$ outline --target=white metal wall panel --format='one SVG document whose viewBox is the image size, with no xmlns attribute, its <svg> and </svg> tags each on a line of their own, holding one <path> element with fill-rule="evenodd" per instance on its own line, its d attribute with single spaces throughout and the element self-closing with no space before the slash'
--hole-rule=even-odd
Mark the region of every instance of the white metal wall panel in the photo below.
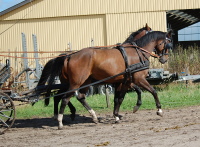
<svg viewBox="0 0 200 147">
<path fill-rule="evenodd" d="M 36 0 L 11 12 L 2 16 L 0 19 L 2 20 L 23 19 L 41 18 L 50 17 L 72 16 L 83 15 L 105 14 L 120 13 L 146 12 L 157 11 L 173 10 L 180 9 L 196 9 L 200 8 L 200 4 L 199 0 Z"/>
<path fill-rule="evenodd" d="M 46 19 L 23 20 L 19 23 L 18 23 L 7 31 L 1 35 L 0 46 L 0 51 L 8 51 L 9 48 L 11 52 L 12 51 L 22 51 L 21 33 L 24 32 L 27 38 L 27 45 L 28 51 L 33 51 L 32 34 L 37 35 L 38 45 L 39 51 L 64 51 L 69 49 L 68 43 L 70 43 L 72 50 L 79 50 L 85 47 L 91 46 L 91 39 L 95 40 L 94 41 L 94 45 L 96 46 L 105 44 L 105 31 L 104 33 L 105 27 L 105 17 L 102 15 L 97 15 L 93 16 L 71 17 L 50 18 Z M 14 23 L 16 21 L 5 21 L 4 24 L 1 24 L 0 33 Z M 55 56 L 59 53 L 51 53 L 47 54 L 45 53 L 38 56 L 43 57 Z M 29 57 L 33 57 L 33 54 L 30 54 Z M 19 53 L 17 56 L 21 56 Z M 11 55 L 14 56 L 14 54 Z"/>
<path fill-rule="evenodd" d="M 123 42 L 128 37 L 130 33 L 136 31 L 142 27 L 147 23 L 153 30 L 166 31 L 166 13 L 164 12 L 151 12 L 147 13 L 134 13 L 116 14 L 111 14 L 107 15 L 106 19 L 107 29 L 107 44 L 114 44 L 118 42 Z"/>
</svg>

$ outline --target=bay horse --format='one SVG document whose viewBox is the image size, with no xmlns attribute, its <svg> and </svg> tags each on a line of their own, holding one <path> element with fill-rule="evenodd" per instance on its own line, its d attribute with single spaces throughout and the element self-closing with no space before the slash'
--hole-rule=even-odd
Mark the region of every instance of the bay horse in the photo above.
<svg viewBox="0 0 200 147">
<path fill-rule="evenodd" d="M 51 86 L 56 76 L 62 75 L 61 77 L 66 80 L 69 84 L 68 92 L 66 92 L 62 99 L 60 108 L 58 116 L 58 122 L 59 124 L 58 129 L 62 129 L 63 125 L 62 122 L 64 110 L 66 106 L 69 102 L 71 97 L 75 94 L 80 101 L 85 100 L 85 89 L 79 89 L 80 87 L 88 84 L 94 81 L 98 81 L 112 77 L 103 82 L 110 83 L 118 85 L 122 85 L 115 90 L 114 103 L 114 109 L 113 114 L 117 122 L 119 121 L 119 109 L 122 102 L 125 94 L 128 88 L 132 87 L 132 83 L 138 86 L 143 88 L 151 93 L 154 97 L 157 109 L 157 115 L 162 116 L 161 105 L 157 94 L 155 89 L 150 85 L 146 79 L 148 73 L 149 63 L 149 57 L 153 55 L 154 57 L 158 57 L 159 61 L 163 64 L 168 61 L 168 51 L 171 46 L 171 30 L 169 33 L 158 31 L 153 31 L 155 32 L 150 32 L 139 39 L 135 41 L 134 46 L 130 45 L 119 45 L 119 47 L 123 48 L 128 62 L 128 67 L 126 66 L 125 61 L 122 55 L 121 50 L 115 48 L 109 49 L 104 49 L 86 48 L 79 51 L 73 54 L 56 58 L 52 66 L 51 74 L 49 80 L 49 87 Z M 95 113 L 92 109 L 89 109 L 90 114 Z M 127 77 L 127 71 L 129 71 L 130 76 Z M 151 53 L 155 50 L 157 55 Z M 88 105 L 83 105 L 86 107 Z"/>
<path fill-rule="evenodd" d="M 128 38 L 122 43 L 124 44 L 129 44 L 140 38 L 148 33 L 152 31 L 152 29 L 146 23 L 145 27 L 140 28 L 140 29 L 135 32 L 132 32 Z M 52 66 L 55 59 L 51 59 L 46 63 L 44 67 L 39 81 L 37 85 L 38 86 L 45 85 L 50 75 L 50 71 Z M 54 118 L 56 119 L 58 115 L 58 105 L 63 96 L 64 95 L 59 95 L 59 94 L 64 92 L 67 91 L 67 87 L 66 87 L 62 89 L 58 91 L 58 92 L 54 97 Z M 133 87 L 137 93 L 138 95 L 138 97 L 137 107 L 135 107 L 134 112 L 136 112 L 136 108 L 138 109 L 139 108 L 138 106 L 141 105 L 141 90 L 135 84 Z M 71 115 L 70 114 L 71 120 L 74 120 L 75 116 L 76 110 L 72 103 L 69 100 L 68 105 L 70 109 Z M 90 107 L 89 106 L 86 102 L 87 101 L 82 100 L 81 102 L 84 107 L 90 112 L 92 112 Z M 91 114 L 93 118 L 94 122 L 97 122 L 97 118 L 95 114 L 96 113 L 91 113 Z M 49 98 L 46 98 L 45 101 L 45 105 L 48 106 L 49 102 Z M 62 76 L 61 78 L 61 83 L 65 83 L 65 80 L 62 80 Z M 45 95 L 48 97 L 49 95 L 49 93 Z M 86 90 L 84 91 L 87 91 L 87 87 Z"/>
</svg>

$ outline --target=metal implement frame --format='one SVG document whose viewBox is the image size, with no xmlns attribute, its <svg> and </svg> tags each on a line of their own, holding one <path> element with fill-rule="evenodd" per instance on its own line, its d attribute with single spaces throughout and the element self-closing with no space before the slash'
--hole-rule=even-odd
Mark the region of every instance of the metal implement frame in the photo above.
<svg viewBox="0 0 200 147">
<path fill-rule="evenodd" d="M 23 60 L 24 68 L 16 77 L 15 75 L 14 81 L 15 79 L 14 83 L 26 83 L 26 84 L 28 88 L 28 89 L 32 89 L 36 86 L 38 81 L 39 81 L 42 71 L 43 67 L 40 63 L 39 65 L 38 50 L 37 43 L 37 39 L 36 35 L 33 34 L 32 37 L 34 50 L 34 54 L 36 66 L 35 68 L 30 68 L 28 65 L 28 61 L 27 48 L 26 37 L 24 33 L 20 34 L 22 35 L 22 41 L 23 57 L 24 57 Z M 25 81 L 17 82 L 17 79 L 24 73 L 25 73 L 26 77 Z M 31 76 L 34 76 L 34 78 L 31 78 Z"/>
</svg>

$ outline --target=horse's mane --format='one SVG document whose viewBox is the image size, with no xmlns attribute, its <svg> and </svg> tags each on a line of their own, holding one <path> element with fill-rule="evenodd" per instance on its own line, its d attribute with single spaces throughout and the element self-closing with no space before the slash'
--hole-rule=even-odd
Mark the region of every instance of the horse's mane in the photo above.
<svg viewBox="0 0 200 147">
<path fill-rule="evenodd" d="M 134 42 L 138 45 L 136 46 L 142 47 L 146 46 L 149 42 L 157 40 L 165 39 L 166 38 L 166 34 L 167 33 L 158 31 L 154 31 L 149 33 L 137 40 Z"/>
<path fill-rule="evenodd" d="M 134 38 L 134 37 L 144 30 L 145 30 L 145 27 L 142 28 L 135 32 L 132 32 L 128 38 L 123 42 L 123 44 L 127 43 L 131 43 L 131 42 L 135 41 Z"/>
</svg>

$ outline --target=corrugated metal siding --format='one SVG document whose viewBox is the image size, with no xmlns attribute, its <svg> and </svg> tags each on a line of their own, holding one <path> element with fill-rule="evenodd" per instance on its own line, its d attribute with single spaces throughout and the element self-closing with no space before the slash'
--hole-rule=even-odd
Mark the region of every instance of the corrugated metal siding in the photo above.
<svg viewBox="0 0 200 147">
<path fill-rule="evenodd" d="M 22 51 L 21 33 L 24 32 L 27 38 L 27 45 L 28 51 L 33 51 L 32 34 L 37 35 L 38 47 L 39 51 L 64 51 L 69 48 L 68 43 L 70 43 L 73 50 L 78 50 L 82 48 L 91 46 L 91 39 L 94 39 L 94 45 L 96 46 L 105 44 L 104 32 L 105 28 L 104 22 L 106 18 L 102 15 L 97 15 L 93 16 L 71 17 L 50 18 L 46 19 L 22 20 L 13 27 L 6 32 L 1 35 L 0 46 L 0 51 L 6 51 L 10 48 L 10 51 Z M 0 33 L 11 25 L 15 23 L 15 21 L 6 21 L 1 24 Z M 48 54 L 40 54 L 40 57 L 46 57 L 59 55 L 51 53 Z M 29 57 L 33 57 L 33 54 L 30 54 Z M 48 60 L 46 59 L 45 63 Z M 17 55 L 20 56 L 20 54 Z"/>
<path fill-rule="evenodd" d="M 2 16 L 1 20 L 24 19 L 50 17 L 72 16 L 77 15 L 88 15 L 101 14 L 122 13 L 140 12 L 161 11 L 167 10 L 184 9 L 189 9 L 200 8 L 200 4 L 199 0 L 55 0 L 36 0 L 11 12 Z"/>
<path fill-rule="evenodd" d="M 22 51 L 21 46 L 21 32 L 24 32 L 29 39 L 26 40 L 29 45 L 29 50 L 33 50 L 31 35 L 36 33 L 38 40 L 39 49 L 43 51 L 66 50 L 68 46 L 69 41 L 73 50 L 78 50 L 84 47 L 91 46 L 91 39 L 94 39 L 94 46 L 103 45 L 107 45 L 114 44 L 118 42 L 123 42 L 128 36 L 132 31 L 135 31 L 143 26 L 147 23 L 154 30 L 166 31 L 166 16 L 165 12 L 152 12 L 148 13 L 137 13 L 115 14 L 111 14 L 104 16 L 105 15 L 100 15 L 73 17 L 64 17 L 44 19 L 23 20 L 18 23 L 10 29 L 5 33 L 1 35 L 1 43 L 0 50 L 8 49 Z M 4 21 L 1 25 L 0 33 L 1 32 L 16 22 L 14 21 Z"/>
<path fill-rule="evenodd" d="M 166 13 L 164 12 L 151 12 L 147 13 L 135 13 L 117 14 L 111 14 L 107 15 L 106 19 L 107 27 L 107 43 L 110 44 L 114 44 L 118 42 L 123 42 L 128 37 L 130 33 L 135 31 L 139 29 L 144 26 L 145 26 L 146 22 L 153 30 L 166 31 L 167 26 L 166 25 Z"/>
</svg>

